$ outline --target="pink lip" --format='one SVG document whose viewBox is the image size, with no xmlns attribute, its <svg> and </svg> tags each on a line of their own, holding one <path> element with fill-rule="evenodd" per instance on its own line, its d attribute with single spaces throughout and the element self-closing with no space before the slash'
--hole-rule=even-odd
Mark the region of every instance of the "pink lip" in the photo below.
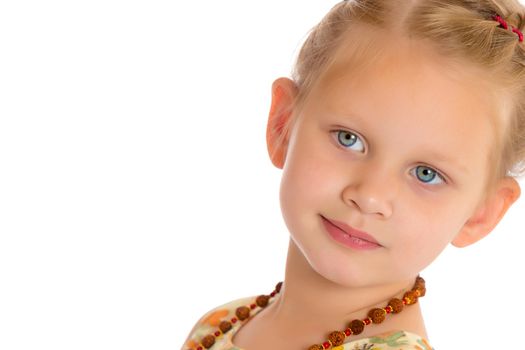
<svg viewBox="0 0 525 350">
<path fill-rule="evenodd" d="M 360 239 L 377 245 L 380 246 L 379 242 L 378 242 L 374 238 L 374 237 L 367 233 L 362 231 L 359 231 L 346 224 L 345 223 L 330 219 L 328 219 L 323 216 L 322 217 L 323 219 L 329 222 L 343 231 L 347 234 L 351 236 L 356 237 Z"/>
</svg>

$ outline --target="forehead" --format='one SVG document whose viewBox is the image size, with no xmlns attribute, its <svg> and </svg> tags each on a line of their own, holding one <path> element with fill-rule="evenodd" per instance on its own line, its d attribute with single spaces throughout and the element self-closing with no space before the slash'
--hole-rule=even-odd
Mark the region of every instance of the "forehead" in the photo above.
<svg viewBox="0 0 525 350">
<path fill-rule="evenodd" d="M 446 115 L 465 116 L 454 120 L 467 120 L 466 116 L 477 117 L 478 122 L 495 116 L 496 107 L 496 100 L 490 85 L 466 69 L 448 69 L 446 64 L 428 60 L 401 52 L 392 52 L 392 54 L 365 67 L 352 63 L 342 64 L 327 72 L 319 82 L 317 88 L 312 90 L 323 98 L 318 100 L 345 108 L 351 105 L 355 108 L 372 103 L 380 113 L 383 108 L 385 113 L 395 114 L 391 107 L 402 108 L 407 116 L 412 116 L 420 120 L 426 116 L 432 116 L 436 118 Z"/>
<path fill-rule="evenodd" d="M 356 24 L 342 36 L 340 42 L 316 80 L 311 90 L 317 85 L 322 85 L 324 89 L 330 84 L 340 79 L 344 76 L 351 76 L 362 79 L 359 83 L 355 78 L 356 84 L 362 84 L 363 80 L 372 79 L 375 72 L 382 78 L 399 78 L 396 82 L 401 83 L 422 81 L 421 77 L 429 78 L 431 75 L 444 77 L 441 81 L 455 82 L 469 89 L 484 101 L 488 99 L 492 102 L 496 102 L 497 83 L 488 73 L 467 61 L 457 57 L 446 57 L 440 54 L 430 40 L 409 38 L 396 31 L 388 32 L 380 28 L 364 24 Z"/>
</svg>

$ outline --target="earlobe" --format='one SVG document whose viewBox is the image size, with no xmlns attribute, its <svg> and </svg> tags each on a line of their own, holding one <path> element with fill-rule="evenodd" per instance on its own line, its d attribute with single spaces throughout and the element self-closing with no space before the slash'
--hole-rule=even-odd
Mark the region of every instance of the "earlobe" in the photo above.
<svg viewBox="0 0 525 350">
<path fill-rule="evenodd" d="M 268 119 L 266 134 L 267 147 L 270 158 L 273 164 L 278 168 L 282 169 L 284 165 L 288 143 L 288 135 L 290 131 L 290 120 L 293 110 L 293 103 L 297 95 L 297 89 L 294 82 L 288 78 L 282 77 L 275 80 L 272 85 L 272 95 L 271 106 Z"/>
<path fill-rule="evenodd" d="M 467 221 L 451 243 L 453 245 L 457 247 L 466 247 L 480 240 L 491 232 L 499 222 L 512 204 L 520 197 L 521 191 L 518 183 L 513 177 L 505 177 L 499 181 L 491 195 L 487 196 L 484 202 L 478 208 L 475 212 Z"/>
</svg>

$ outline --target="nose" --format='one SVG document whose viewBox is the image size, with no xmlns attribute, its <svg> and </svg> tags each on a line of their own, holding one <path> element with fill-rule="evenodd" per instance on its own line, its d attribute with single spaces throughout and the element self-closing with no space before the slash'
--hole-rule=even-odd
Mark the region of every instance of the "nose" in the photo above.
<svg viewBox="0 0 525 350">
<path fill-rule="evenodd" d="M 393 211 L 393 201 L 398 193 L 399 184 L 394 175 L 388 172 L 385 167 L 375 167 L 373 170 L 372 167 L 363 167 L 356 177 L 356 172 L 342 192 L 342 200 L 349 206 L 360 211 L 364 214 L 378 215 L 383 218 L 387 218 L 391 216 Z"/>
</svg>

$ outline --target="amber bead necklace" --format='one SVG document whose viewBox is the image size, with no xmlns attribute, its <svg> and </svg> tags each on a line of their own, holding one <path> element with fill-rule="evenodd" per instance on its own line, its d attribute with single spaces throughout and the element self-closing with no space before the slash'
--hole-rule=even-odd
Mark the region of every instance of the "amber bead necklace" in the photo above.
<svg viewBox="0 0 525 350">
<path fill-rule="evenodd" d="M 363 319 L 355 319 L 350 322 L 345 330 L 341 331 L 333 331 L 329 333 L 328 339 L 320 344 L 315 344 L 309 347 L 308 350 L 325 350 L 343 344 L 346 337 L 353 335 L 357 335 L 363 332 L 365 326 L 382 323 L 385 319 L 387 314 L 395 314 L 401 312 L 405 305 L 411 305 L 416 303 L 419 297 L 423 297 L 426 293 L 425 280 L 418 275 L 411 290 L 405 292 L 402 299 L 392 298 L 384 308 L 372 308 L 368 313 L 367 317 Z M 254 303 L 247 306 L 241 306 L 236 309 L 236 317 L 233 317 L 230 321 L 226 320 L 221 321 L 219 325 L 219 329 L 214 332 L 203 337 L 195 350 L 202 350 L 211 348 L 215 343 L 215 339 L 226 333 L 232 329 L 232 324 L 246 320 L 250 317 L 250 311 L 258 307 L 265 308 L 268 304 L 270 299 L 279 293 L 283 282 L 279 282 L 273 291 L 268 295 L 261 295 L 256 298 Z"/>
</svg>

